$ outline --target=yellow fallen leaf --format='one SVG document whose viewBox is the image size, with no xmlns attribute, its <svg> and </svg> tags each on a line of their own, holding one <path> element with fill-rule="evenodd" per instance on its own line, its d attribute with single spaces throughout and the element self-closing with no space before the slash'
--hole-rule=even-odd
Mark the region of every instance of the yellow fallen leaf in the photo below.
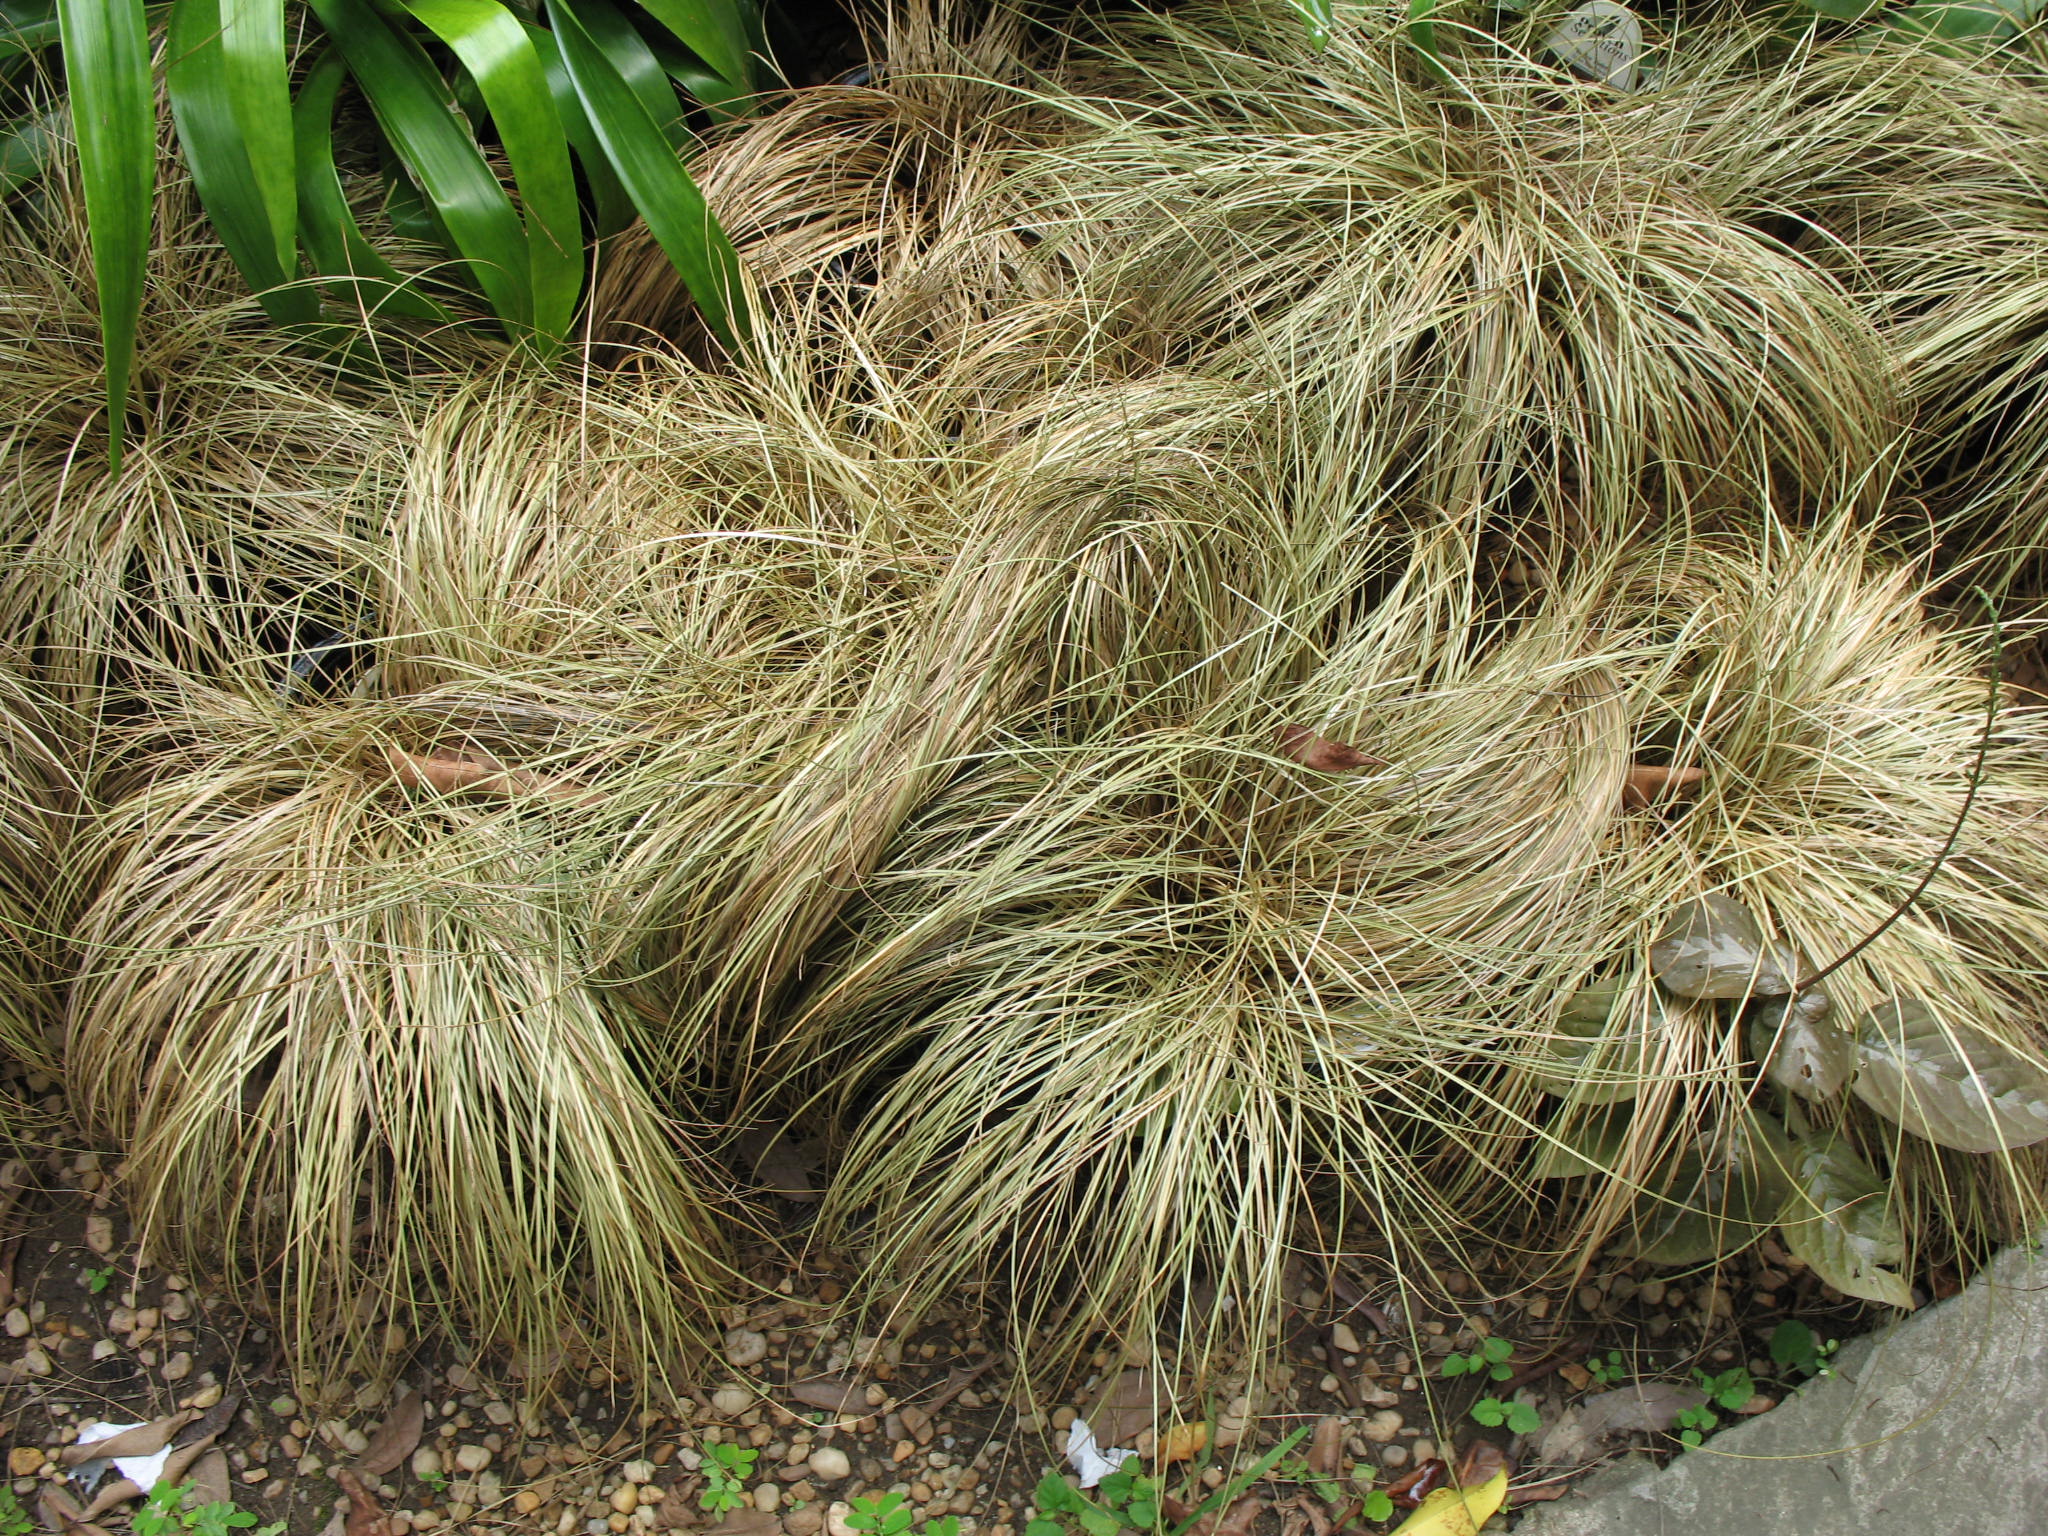
<svg viewBox="0 0 2048 1536">
<path fill-rule="evenodd" d="M 1162 1438 L 1159 1445 L 1158 1460 L 1163 1464 L 1172 1463 L 1192 1458 L 1208 1444 L 1210 1427 L 1206 1420 L 1174 1425 Z"/>
<path fill-rule="evenodd" d="M 1466 1489 L 1439 1488 L 1429 1493 L 1415 1511 L 1393 1532 L 1391 1536 L 1475 1536 L 1478 1530 L 1505 1502 L 1508 1485 L 1507 1471 L 1503 1469 L 1486 1483 Z"/>
</svg>

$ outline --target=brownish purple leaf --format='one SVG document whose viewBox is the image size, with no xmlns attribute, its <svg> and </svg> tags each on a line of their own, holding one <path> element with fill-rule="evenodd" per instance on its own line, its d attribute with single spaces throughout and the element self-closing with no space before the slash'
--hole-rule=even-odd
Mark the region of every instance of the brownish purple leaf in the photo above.
<svg viewBox="0 0 2048 1536">
<path fill-rule="evenodd" d="M 843 1414 L 857 1409 L 864 1414 L 867 1410 L 863 1384 L 857 1379 L 844 1376 L 822 1376 L 789 1384 L 783 1391 L 805 1405 L 835 1414 Z"/>
<path fill-rule="evenodd" d="M 1309 769 L 1320 772 L 1344 772 L 1363 767 L 1386 767 L 1386 763 L 1349 745 L 1326 738 L 1301 725 L 1287 725 L 1279 733 L 1279 748 L 1282 754 Z"/>
<path fill-rule="evenodd" d="M 354 1470 L 363 1476 L 379 1478 L 396 1469 L 412 1456 L 424 1432 L 424 1405 L 418 1392 L 409 1387 L 404 1389 L 366 1449 L 354 1464 Z"/>
</svg>

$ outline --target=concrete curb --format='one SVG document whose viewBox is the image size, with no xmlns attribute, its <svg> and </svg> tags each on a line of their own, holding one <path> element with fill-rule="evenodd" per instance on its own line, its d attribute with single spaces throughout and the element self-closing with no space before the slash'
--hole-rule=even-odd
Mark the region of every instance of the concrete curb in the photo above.
<svg viewBox="0 0 2048 1536">
<path fill-rule="evenodd" d="M 1740 1532 L 1806 1536 L 2048 1536 L 2048 1259 L 2016 1247 L 2003 1253 L 1960 1294 L 1881 1332 L 1842 1347 L 1833 1377 L 1813 1382 L 1778 1408 L 1725 1430 L 1660 1471 L 1639 1455 L 1597 1475 L 1566 1500 L 1530 1510 L 1515 1526 L 1516 1536 L 1724 1536 Z"/>
</svg>

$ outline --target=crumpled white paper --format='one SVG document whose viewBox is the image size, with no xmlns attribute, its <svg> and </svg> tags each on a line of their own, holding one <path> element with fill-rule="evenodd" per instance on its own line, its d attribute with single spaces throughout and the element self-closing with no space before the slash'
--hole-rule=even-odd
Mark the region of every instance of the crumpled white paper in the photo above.
<svg viewBox="0 0 2048 1536">
<path fill-rule="evenodd" d="M 162 1477 L 173 1448 L 169 1444 L 153 1455 L 116 1457 L 112 1463 L 121 1474 L 146 1492 L 153 1490 Z M 143 1426 L 139 1424 L 124 1424 L 96 1422 L 81 1426 L 77 1439 L 79 1445 L 94 1444 Z M 88 1462 L 77 1470 L 81 1472 L 94 1463 Z"/>
<path fill-rule="evenodd" d="M 1093 1488 L 1106 1476 L 1121 1471 L 1126 1461 L 1138 1453 L 1130 1450 L 1102 1450 L 1086 1421 L 1077 1417 L 1070 1426 L 1065 1451 L 1070 1465 L 1079 1476 L 1079 1486 L 1083 1489 Z"/>
</svg>

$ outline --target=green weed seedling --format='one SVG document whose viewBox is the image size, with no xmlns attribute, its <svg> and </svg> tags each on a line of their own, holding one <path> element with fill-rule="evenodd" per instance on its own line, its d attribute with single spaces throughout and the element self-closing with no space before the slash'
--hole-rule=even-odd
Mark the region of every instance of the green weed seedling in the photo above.
<svg viewBox="0 0 2048 1536">
<path fill-rule="evenodd" d="M 1490 1396 L 1481 1399 L 1471 1407 L 1470 1415 L 1477 1422 L 1486 1427 L 1498 1427 L 1504 1423 L 1513 1433 L 1524 1434 L 1532 1433 L 1541 1426 L 1541 1417 L 1535 1408 L 1521 1401 L 1504 1401 Z"/>
<path fill-rule="evenodd" d="M 24 1511 L 11 1487 L 0 1483 L 0 1536 L 30 1536 L 36 1529 L 36 1522 Z"/>
<path fill-rule="evenodd" d="M 1596 1355 L 1588 1358 L 1583 1367 L 1596 1384 L 1607 1387 L 1618 1385 L 1627 1373 L 1620 1350 L 1609 1350 L 1604 1358 Z"/>
<path fill-rule="evenodd" d="M 1718 1427 L 1720 1419 L 1714 1408 L 1733 1411 L 1745 1405 L 1755 1393 L 1754 1381 L 1746 1367 L 1737 1366 L 1714 1376 L 1696 1367 L 1693 1373 L 1697 1383 L 1708 1395 L 1708 1402 L 1679 1412 L 1676 1421 L 1680 1440 L 1688 1447 L 1698 1447 L 1706 1433 Z"/>
<path fill-rule="evenodd" d="M 1057 1473 L 1047 1473 L 1034 1490 L 1035 1509 L 1023 1536 L 1066 1536 L 1077 1530 L 1081 1536 L 1113 1536 L 1127 1530 L 1151 1533 L 1155 1536 L 1184 1536 L 1206 1517 L 1226 1507 L 1285 1460 L 1310 1431 L 1306 1425 L 1292 1432 L 1248 1469 L 1226 1481 L 1200 1501 L 1178 1524 L 1170 1524 L 1164 1514 L 1161 1480 L 1143 1474 L 1138 1457 L 1129 1457 L 1120 1470 L 1101 1479 L 1094 1499 L 1067 1484 Z"/>
<path fill-rule="evenodd" d="M 114 1277 L 114 1268 L 110 1265 L 99 1268 L 85 1268 L 81 1270 L 81 1275 L 90 1294 L 99 1295 L 108 1289 Z"/>
<path fill-rule="evenodd" d="M 194 1503 L 195 1490 L 186 1485 L 164 1482 L 153 1488 L 133 1515 L 131 1525 L 134 1536 L 231 1536 L 245 1532 L 250 1536 L 281 1536 L 287 1526 L 281 1521 L 252 1530 L 259 1525 L 257 1516 L 228 1502 Z"/>
<path fill-rule="evenodd" d="M 713 1443 L 705 1445 L 700 1469 L 706 1477 L 707 1486 L 699 1496 L 700 1507 L 713 1514 L 722 1515 L 742 1507 L 750 1502 L 745 1486 L 759 1454 L 758 1449 L 729 1443 Z"/>
<path fill-rule="evenodd" d="M 845 1522 L 852 1529 L 874 1536 L 907 1536 L 915 1522 L 915 1513 L 904 1494 L 892 1491 L 876 1495 L 863 1495 L 852 1500 Z M 958 1536 L 959 1522 L 957 1516 L 949 1515 L 926 1521 L 920 1529 L 924 1536 Z"/>
<path fill-rule="evenodd" d="M 1818 1338 L 1809 1325 L 1797 1320 L 1789 1320 L 1777 1325 L 1767 1345 L 1771 1359 L 1786 1370 L 1810 1377 L 1828 1377 L 1834 1373 L 1827 1361 L 1839 1347 L 1840 1340 Z"/>
<path fill-rule="evenodd" d="M 1366 1495 L 1360 1510 L 1360 1516 L 1368 1522 L 1381 1523 L 1391 1520 L 1397 1511 L 1390 1495 L 1384 1490 L 1376 1488 Z"/>
<path fill-rule="evenodd" d="M 1490 1337 L 1481 1341 L 1479 1348 L 1471 1354 L 1450 1353 L 1442 1361 L 1441 1374 L 1445 1377 L 1485 1374 L 1495 1381 L 1506 1381 L 1514 1374 L 1507 1363 L 1512 1355 L 1514 1346 L 1508 1341 L 1497 1337 Z"/>
</svg>

